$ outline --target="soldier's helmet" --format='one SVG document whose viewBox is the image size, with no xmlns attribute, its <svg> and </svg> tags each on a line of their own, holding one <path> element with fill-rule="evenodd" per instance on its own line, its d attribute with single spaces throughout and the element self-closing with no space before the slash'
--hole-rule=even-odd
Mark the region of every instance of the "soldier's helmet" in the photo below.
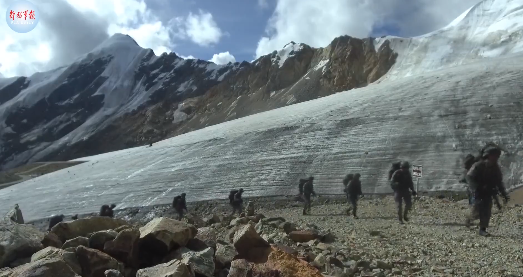
<svg viewBox="0 0 523 277">
<path fill-rule="evenodd" d="M 185 198 L 186 194 L 187 193 L 182 193 L 181 196 Z"/>
<path fill-rule="evenodd" d="M 243 188 L 240 188 L 239 191 L 240 193 L 244 191 Z"/>
<path fill-rule="evenodd" d="M 501 154 L 501 150 L 497 147 L 493 146 L 489 146 L 484 150 L 483 154 L 483 158 L 488 157 L 490 155 L 495 155 L 500 156 Z"/>
<path fill-rule="evenodd" d="M 402 161 L 400 167 L 403 169 L 409 169 L 410 167 L 410 166 L 409 162 L 405 161 L 403 163 Z"/>
</svg>

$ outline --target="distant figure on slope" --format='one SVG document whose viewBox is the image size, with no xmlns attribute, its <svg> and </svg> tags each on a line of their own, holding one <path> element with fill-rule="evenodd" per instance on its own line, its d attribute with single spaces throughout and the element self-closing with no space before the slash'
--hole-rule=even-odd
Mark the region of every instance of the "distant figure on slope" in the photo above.
<svg viewBox="0 0 523 277">
<path fill-rule="evenodd" d="M 240 190 L 231 190 L 229 195 L 230 205 L 232 206 L 233 210 L 231 215 L 234 215 L 237 210 L 239 215 L 243 212 L 243 200 L 242 198 L 243 188 L 238 189 Z"/>
<path fill-rule="evenodd" d="M 180 220 L 181 221 L 184 215 L 183 212 L 184 210 L 188 212 L 186 204 L 186 198 L 185 200 L 186 195 L 187 194 L 183 193 L 182 194 L 175 197 L 174 197 L 172 205 L 175 210 L 178 214 L 178 220 Z"/>
<path fill-rule="evenodd" d="M 12 210 L 7 213 L 6 217 L 10 220 L 16 223 L 20 224 L 24 224 L 24 219 L 21 211 L 18 204 L 15 204 Z"/>
<path fill-rule="evenodd" d="M 311 210 L 311 195 L 316 196 L 316 194 L 314 191 L 313 183 L 314 177 L 311 176 L 304 185 L 304 189 L 303 194 L 304 204 L 303 215 L 307 215 L 307 213 L 310 214 Z"/>
<path fill-rule="evenodd" d="M 480 236 L 489 236 L 487 230 L 490 221 L 492 205 L 493 205 L 492 199 L 494 191 L 499 191 L 505 199 L 505 203 L 508 202 L 509 198 L 504 187 L 501 169 L 498 164 L 498 161 L 502 150 L 495 146 L 488 146 L 482 150 L 482 160 L 475 163 L 468 172 L 466 177 L 475 201 L 470 214 L 467 218 L 466 224 L 469 228 L 472 221 L 479 218 L 480 222 L 480 228 L 478 232 Z"/>
<path fill-rule="evenodd" d="M 65 217 L 62 213 L 61 215 L 56 215 L 50 218 L 49 222 L 48 231 L 49 231 L 56 225 L 61 222 L 62 222 Z"/>
<path fill-rule="evenodd" d="M 347 174 L 343 180 L 344 190 L 345 196 L 346 194 L 347 201 L 349 201 L 349 191 L 348 186 L 351 181 L 354 177 L 354 175 L 352 174 Z"/>
<path fill-rule="evenodd" d="M 412 207 L 412 198 L 409 189 L 412 191 L 412 196 L 417 194 L 414 188 L 412 177 L 409 170 L 410 166 L 409 162 L 402 162 L 399 170 L 396 170 L 393 174 L 391 178 L 391 187 L 394 191 L 394 196 L 397 207 L 398 218 L 401 224 L 405 223 L 402 221 L 409 221 L 408 214 Z M 403 208 L 403 200 L 405 203 L 405 207 L 404 212 L 402 212 Z"/>
<path fill-rule="evenodd" d="M 352 207 L 352 213 L 354 218 L 357 219 L 357 203 L 360 196 L 363 196 L 360 179 L 361 175 L 358 173 L 356 173 L 353 178 L 348 185 L 347 189 L 347 193 L 349 201 L 352 206 L 351 208 L 350 206 L 347 212 L 351 212 L 350 211 Z"/>
<path fill-rule="evenodd" d="M 304 184 L 309 180 L 307 179 L 299 179 L 299 195 L 301 198 L 303 194 L 303 190 Z"/>
<path fill-rule="evenodd" d="M 101 209 L 100 210 L 99 216 L 103 216 L 112 217 L 110 218 L 114 217 L 114 213 L 113 209 L 117 206 L 114 204 L 109 205 L 111 206 L 106 205 L 102 205 Z"/>
<path fill-rule="evenodd" d="M 78 214 L 77 214 L 73 216 L 72 215 L 72 220 L 77 220 L 78 218 Z"/>
</svg>

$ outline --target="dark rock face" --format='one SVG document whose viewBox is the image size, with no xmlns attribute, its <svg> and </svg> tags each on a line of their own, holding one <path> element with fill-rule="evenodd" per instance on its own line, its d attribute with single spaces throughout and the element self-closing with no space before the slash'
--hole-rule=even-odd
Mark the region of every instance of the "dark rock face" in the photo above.
<svg viewBox="0 0 523 277">
<path fill-rule="evenodd" d="M 146 94 L 147 98 L 138 105 L 123 112 L 115 112 L 118 116 L 105 115 L 90 127 L 83 139 L 70 142 L 69 135 L 76 131 L 102 109 L 109 94 L 99 92 L 99 87 L 110 81 L 111 75 L 101 75 L 116 58 L 110 55 L 77 65 L 59 84 L 55 84 L 50 93 L 30 106 L 21 106 L 6 115 L 5 124 L 13 131 L 0 133 L 0 138 L 3 143 L 0 155 L 0 167 L 12 167 L 28 161 L 49 160 L 65 160 L 138 146 L 226 121 L 285 106 L 291 104 L 310 100 L 341 91 L 364 86 L 376 80 L 388 71 L 395 62 L 396 56 L 386 42 L 379 49 L 375 49 L 372 39 L 362 40 L 344 36 L 335 39 L 327 48 L 312 48 L 304 44 L 291 43 L 294 49 L 284 55 L 276 51 L 260 58 L 251 64 L 246 62 L 220 66 L 203 60 L 185 60 L 172 53 L 156 57 L 151 50 L 145 50 L 133 73 L 132 88 L 127 94 L 128 99 L 120 108 L 131 104 L 135 97 Z M 0 105 L 13 98 L 29 85 L 30 81 L 23 76 L 0 90 Z M 46 154 L 33 158 L 40 148 L 48 148 Z M 50 146 L 65 138 L 65 142 L 50 150 Z"/>
</svg>

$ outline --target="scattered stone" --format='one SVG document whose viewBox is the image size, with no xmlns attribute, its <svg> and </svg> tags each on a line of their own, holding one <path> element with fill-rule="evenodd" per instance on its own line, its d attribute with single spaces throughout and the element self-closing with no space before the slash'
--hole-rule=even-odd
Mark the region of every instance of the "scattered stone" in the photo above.
<svg viewBox="0 0 523 277">
<path fill-rule="evenodd" d="M 96 249 L 102 251 L 106 242 L 114 240 L 118 234 L 118 232 L 111 230 L 107 230 L 105 231 L 101 231 L 93 233 L 89 238 L 88 242 L 88 246 L 91 248 Z"/>
<path fill-rule="evenodd" d="M 246 208 L 247 214 L 247 216 L 254 216 L 255 212 L 255 210 L 254 203 L 252 201 L 248 201 Z"/>
<path fill-rule="evenodd" d="M 279 226 L 279 228 L 283 229 L 286 234 L 288 234 L 294 231 L 296 231 L 296 226 L 290 222 L 282 222 Z"/>
<path fill-rule="evenodd" d="M 314 232 L 310 231 L 293 231 L 288 234 L 290 239 L 296 242 L 307 242 L 313 240 L 317 238 L 317 236 Z"/>
<path fill-rule="evenodd" d="M 232 245 L 226 244 L 217 243 L 216 246 L 215 260 L 217 268 L 223 269 L 222 268 L 230 267 L 231 262 L 232 262 L 237 254 L 238 254 L 236 250 Z"/>
<path fill-rule="evenodd" d="M 233 240 L 233 245 L 237 251 L 241 255 L 246 255 L 249 250 L 253 248 L 260 247 L 268 247 L 269 243 L 262 238 L 260 236 L 255 230 L 253 224 L 248 224 L 241 227 L 235 234 Z"/>
<path fill-rule="evenodd" d="M 119 271 L 113 269 L 109 269 L 104 272 L 105 276 L 106 277 L 124 277 L 124 275 Z"/>
<path fill-rule="evenodd" d="M 37 261 L 22 265 L 14 269 L 10 269 L 0 270 L 0 277 L 56 277 L 81 277 L 77 274 L 61 259 L 55 258 L 51 258 L 49 259 L 42 259 Z"/>
<path fill-rule="evenodd" d="M 105 277 L 104 272 L 109 269 L 117 270 L 121 272 L 124 271 L 124 266 L 118 261 L 107 254 L 95 249 L 91 249 L 83 246 L 78 246 L 76 249 L 76 254 L 80 265 L 82 269 L 82 277 Z"/>
<path fill-rule="evenodd" d="M 47 232 L 41 242 L 44 248 L 45 247 L 52 246 L 52 247 L 61 248 L 63 244 L 63 243 L 58 237 L 55 233 Z"/>
<path fill-rule="evenodd" d="M 172 257 L 181 261 L 185 264 L 189 265 L 193 269 L 195 273 L 209 277 L 213 277 L 215 268 L 214 257 L 214 250 L 210 247 L 202 251 L 196 252 L 188 249 L 184 247 L 177 250 Z"/>
<path fill-rule="evenodd" d="M 103 249 L 103 251 L 128 265 L 132 265 L 135 264 L 138 257 L 140 232 L 135 229 L 126 229 L 119 232 L 113 240 L 105 242 Z"/>
<path fill-rule="evenodd" d="M 76 237 L 76 238 L 68 240 L 62 245 L 62 249 L 71 248 L 75 248 L 81 245 L 87 247 L 89 246 L 89 239 L 85 237 Z"/>
<path fill-rule="evenodd" d="M 51 233 L 56 234 L 59 239 L 63 242 L 78 237 L 88 237 L 88 234 L 94 233 L 99 231 L 110 230 L 124 225 L 128 225 L 126 221 L 120 219 L 116 219 L 109 217 L 104 217 L 96 216 L 94 217 L 84 218 L 72 221 L 61 222 L 56 225 L 51 229 Z"/>
<path fill-rule="evenodd" d="M 141 269 L 137 271 L 136 277 L 194 277 L 195 275 L 191 267 L 185 264 L 178 260 L 173 260 L 169 262 L 157 265 L 152 267 Z"/>
<path fill-rule="evenodd" d="M 40 250 L 43 249 L 42 241 L 44 237 L 44 234 L 32 226 L 24 224 L 19 224 L 9 221 L 0 221 L 0 268 L 9 266 L 8 265 L 12 262 L 18 259 L 27 258 L 31 257 L 31 255 Z"/>
<path fill-rule="evenodd" d="M 154 249 L 159 254 L 164 253 L 166 254 L 176 246 L 185 246 L 190 239 L 195 237 L 197 233 L 197 229 L 193 225 L 168 218 L 162 217 L 160 218 L 156 218 L 152 220 L 146 225 L 140 229 L 140 238 L 143 244 L 147 244 L 149 248 Z"/>
<path fill-rule="evenodd" d="M 214 248 L 216 248 L 216 243 L 218 239 L 218 230 L 212 227 L 202 227 L 204 228 L 199 228 L 197 234 L 195 238 L 203 242 L 208 246 Z"/>
<path fill-rule="evenodd" d="M 60 259 L 64 261 L 76 274 L 81 275 L 82 271 L 81 272 L 81 267 L 75 253 L 68 252 L 64 250 L 53 247 L 47 247 L 32 255 L 29 262 L 34 262 L 45 259 Z"/>
</svg>

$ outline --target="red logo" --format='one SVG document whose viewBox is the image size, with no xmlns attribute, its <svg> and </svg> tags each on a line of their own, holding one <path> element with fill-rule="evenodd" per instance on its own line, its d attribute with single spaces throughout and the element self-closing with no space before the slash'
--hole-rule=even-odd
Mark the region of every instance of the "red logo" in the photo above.
<svg viewBox="0 0 523 277">
<path fill-rule="evenodd" d="M 26 21 L 28 16 L 30 20 L 34 20 L 35 18 L 35 12 L 32 10 L 26 10 L 22 12 L 16 12 L 16 13 L 12 10 L 10 10 L 10 17 L 13 21 L 15 20 L 15 16 L 20 19 L 24 18 Z"/>
</svg>

